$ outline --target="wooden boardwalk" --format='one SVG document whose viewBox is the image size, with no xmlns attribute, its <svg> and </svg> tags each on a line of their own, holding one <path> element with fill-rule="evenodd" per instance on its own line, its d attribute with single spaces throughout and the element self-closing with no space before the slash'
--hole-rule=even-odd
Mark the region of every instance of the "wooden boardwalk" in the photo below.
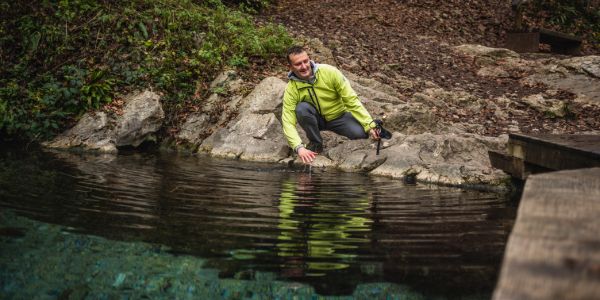
<svg viewBox="0 0 600 300">
<path fill-rule="evenodd" d="M 497 168 L 501 169 L 515 177 L 521 179 L 526 179 L 528 175 L 533 174 L 551 171 L 596 167 L 600 167 L 600 135 L 534 135 L 510 134 L 506 153 L 490 151 L 489 155 L 492 165 Z"/>
<path fill-rule="evenodd" d="M 526 181 L 515 224 L 508 241 L 500 276 L 493 298 L 497 299 L 600 299 L 600 135 L 534 135 L 510 134 L 506 153 L 489 151 L 489 156 L 493 166 L 501 169 L 515 177 Z"/>
<path fill-rule="evenodd" d="M 547 173 L 530 176 L 526 182 L 515 225 L 508 241 L 500 276 L 493 299 L 600 299 L 600 168 L 591 168 Z"/>
</svg>

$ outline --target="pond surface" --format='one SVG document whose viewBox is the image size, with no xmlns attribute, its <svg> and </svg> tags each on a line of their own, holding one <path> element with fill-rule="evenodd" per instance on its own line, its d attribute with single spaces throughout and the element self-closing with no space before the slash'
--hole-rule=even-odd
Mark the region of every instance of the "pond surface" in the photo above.
<svg viewBox="0 0 600 300">
<path fill-rule="evenodd" d="M 40 151 L 4 148 L 0 152 L 0 272 L 1 298 L 25 298 L 33 295 L 49 299 L 77 295 L 89 298 L 181 298 L 214 297 L 232 299 L 315 298 L 322 294 L 362 298 L 445 298 L 490 298 L 498 273 L 506 241 L 515 216 L 515 205 L 501 194 L 424 185 L 406 185 L 398 180 L 343 172 L 296 169 L 276 164 L 262 164 L 162 153 L 129 153 L 117 155 L 82 155 L 62 152 L 46 153 Z"/>
</svg>

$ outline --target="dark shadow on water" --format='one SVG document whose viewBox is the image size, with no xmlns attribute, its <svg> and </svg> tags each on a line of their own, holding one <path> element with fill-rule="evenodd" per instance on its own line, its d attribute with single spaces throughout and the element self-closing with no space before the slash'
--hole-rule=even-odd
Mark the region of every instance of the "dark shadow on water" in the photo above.
<svg viewBox="0 0 600 300">
<path fill-rule="evenodd" d="M 173 254 L 194 255 L 208 259 L 207 266 L 219 269 L 222 277 L 253 279 L 256 271 L 273 271 L 280 278 L 309 283 L 321 294 L 350 295 L 358 283 L 385 281 L 407 285 L 427 296 L 461 297 L 473 295 L 490 295 L 496 280 L 506 240 L 514 219 L 516 208 L 503 195 L 416 184 L 405 185 L 401 181 L 333 171 L 308 173 L 281 165 L 253 163 L 212 159 L 207 157 L 127 151 L 125 155 L 94 155 L 4 149 L 0 153 L 0 206 L 36 220 L 68 226 L 72 232 L 97 235 L 117 240 L 159 243 L 169 246 Z M 19 233 L 8 230 L 7 234 Z"/>
</svg>

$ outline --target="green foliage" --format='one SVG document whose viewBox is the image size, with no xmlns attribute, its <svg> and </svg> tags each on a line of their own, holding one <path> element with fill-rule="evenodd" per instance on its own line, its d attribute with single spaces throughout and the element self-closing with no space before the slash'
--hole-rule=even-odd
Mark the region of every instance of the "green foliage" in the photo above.
<svg viewBox="0 0 600 300">
<path fill-rule="evenodd" d="M 282 27 L 271 25 L 257 28 L 250 16 L 241 11 L 229 8 L 220 1 L 166 0 L 107 1 L 82 0 L 36 1 L 29 5 L 19 1 L 0 1 L 0 130 L 0 134 L 24 135 L 31 139 L 50 137 L 78 118 L 86 111 L 98 109 L 116 97 L 137 88 L 153 87 L 164 93 L 163 104 L 168 118 L 173 118 L 177 111 L 192 97 L 198 81 L 210 81 L 225 65 L 247 68 L 251 62 L 261 62 L 282 54 L 292 41 Z M 261 9 L 268 1 L 248 1 L 241 2 Z"/>
<path fill-rule="evenodd" d="M 531 8 L 534 16 L 540 17 L 549 25 L 554 26 L 563 31 L 584 36 L 589 36 L 592 43 L 600 47 L 600 8 L 594 1 L 586 0 L 537 0 L 532 2 Z"/>
<path fill-rule="evenodd" d="M 224 0 L 223 2 L 226 4 L 231 5 L 235 5 L 239 6 L 240 10 L 251 13 L 256 13 L 261 10 L 269 6 L 273 1 L 269 0 Z"/>
</svg>

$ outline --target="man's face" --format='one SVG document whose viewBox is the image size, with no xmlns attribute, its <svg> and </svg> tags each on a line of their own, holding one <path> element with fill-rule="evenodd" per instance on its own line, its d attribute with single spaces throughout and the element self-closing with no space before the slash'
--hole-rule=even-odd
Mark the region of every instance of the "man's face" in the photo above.
<svg viewBox="0 0 600 300">
<path fill-rule="evenodd" d="M 310 60 L 308 54 L 305 52 L 297 54 L 292 54 L 289 56 L 290 62 L 289 67 L 290 71 L 294 73 L 297 77 L 304 80 L 308 80 L 312 74 L 312 70 L 310 64 Z"/>
</svg>

